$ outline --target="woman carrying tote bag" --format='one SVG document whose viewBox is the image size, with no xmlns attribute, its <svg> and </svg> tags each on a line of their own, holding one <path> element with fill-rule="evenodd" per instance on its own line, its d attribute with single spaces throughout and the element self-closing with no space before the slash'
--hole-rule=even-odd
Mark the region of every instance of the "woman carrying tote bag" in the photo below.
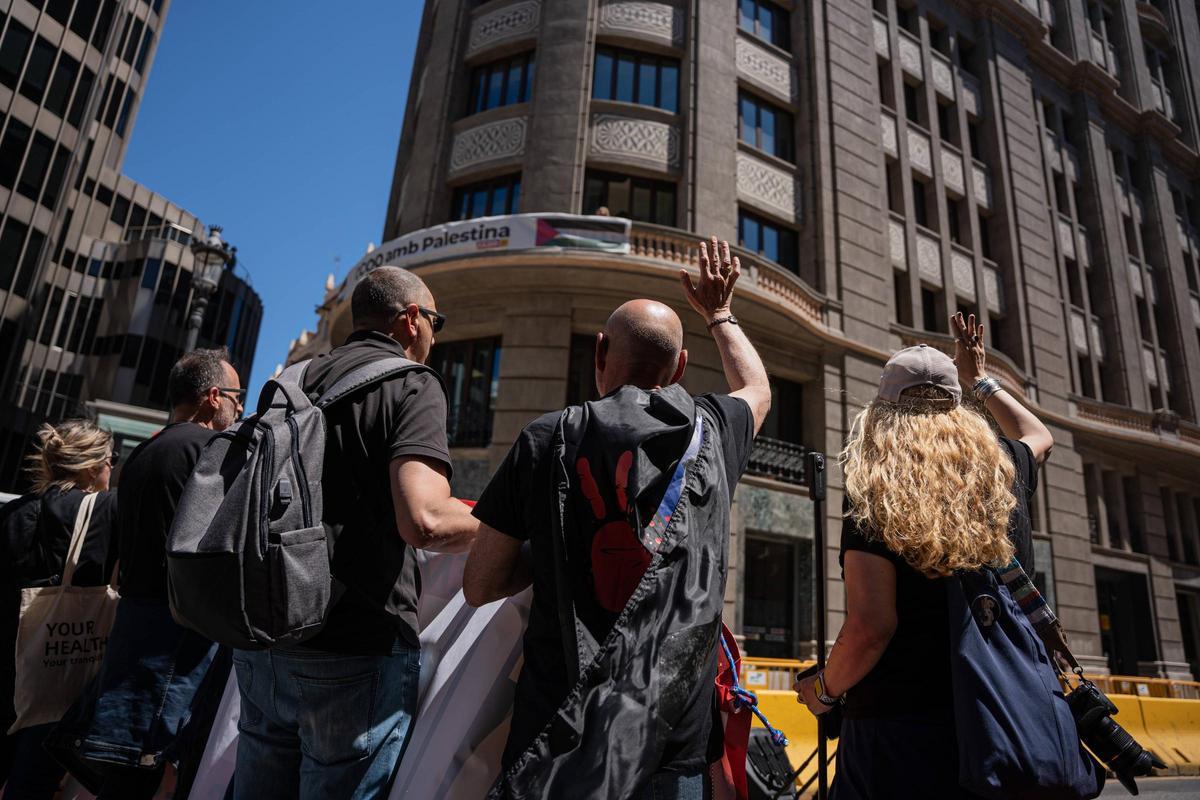
<svg viewBox="0 0 1200 800">
<path fill-rule="evenodd" d="M 0 509 L 0 646 L 5 654 L 0 663 L 0 691 L 4 700 L 0 708 L 4 754 L 0 770 L 5 800 L 52 799 L 65 772 L 41 747 L 47 735 L 98 669 L 117 603 L 117 594 L 109 585 L 116 559 L 115 523 L 116 497 L 108 488 L 114 460 L 112 436 L 88 421 L 78 420 L 40 428 L 36 453 L 30 459 L 34 490 Z"/>
<path fill-rule="evenodd" d="M 1032 576 L 1034 570 L 1029 507 L 1040 467 L 1054 443 L 1049 430 L 985 372 L 983 329 L 958 313 L 951 320 L 957 335 L 955 360 L 927 345 L 902 349 L 885 365 L 877 397 L 856 417 L 842 458 L 846 498 L 841 551 L 846 597 L 846 618 L 823 672 L 797 681 L 798 698 L 816 715 L 844 703 L 836 776 L 830 793 L 834 800 L 971 797 L 960 785 L 947 598 L 948 575 L 1008 563 L 1015 555 Z M 1002 436 L 995 436 L 984 416 L 962 404 L 962 385 L 969 388 L 999 426 Z"/>
</svg>

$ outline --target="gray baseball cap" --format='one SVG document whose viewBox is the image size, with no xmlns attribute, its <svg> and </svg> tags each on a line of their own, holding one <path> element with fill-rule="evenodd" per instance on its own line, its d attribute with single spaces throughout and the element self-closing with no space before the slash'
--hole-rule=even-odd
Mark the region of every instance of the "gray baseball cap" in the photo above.
<svg viewBox="0 0 1200 800">
<path fill-rule="evenodd" d="M 935 386 L 948 392 L 956 402 L 960 402 L 962 394 L 956 366 L 950 357 L 936 348 L 921 344 L 903 349 L 895 353 L 885 365 L 878 392 L 878 399 L 889 402 L 899 402 L 903 391 L 916 386 Z"/>
</svg>

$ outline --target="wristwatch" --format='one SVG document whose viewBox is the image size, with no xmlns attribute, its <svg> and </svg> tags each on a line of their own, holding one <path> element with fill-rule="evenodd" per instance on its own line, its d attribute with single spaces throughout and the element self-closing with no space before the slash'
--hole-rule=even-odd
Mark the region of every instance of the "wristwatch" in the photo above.
<svg viewBox="0 0 1200 800">
<path fill-rule="evenodd" d="M 707 328 L 709 330 L 718 325 L 724 323 L 728 323 L 734 325 L 739 325 L 737 318 L 731 314 L 728 316 L 716 319 L 708 323 Z"/>
<path fill-rule="evenodd" d="M 822 670 L 816 674 L 813 685 L 817 699 L 824 705 L 829 706 L 836 706 L 842 703 L 843 697 L 834 697 L 827 694 L 824 678 L 824 671 Z"/>
</svg>

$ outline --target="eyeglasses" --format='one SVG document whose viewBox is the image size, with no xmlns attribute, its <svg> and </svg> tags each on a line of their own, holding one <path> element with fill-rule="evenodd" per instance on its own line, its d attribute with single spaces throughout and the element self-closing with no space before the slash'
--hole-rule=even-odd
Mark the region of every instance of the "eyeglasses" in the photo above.
<svg viewBox="0 0 1200 800">
<path fill-rule="evenodd" d="M 110 468 L 114 468 L 118 466 L 120 459 L 119 453 L 113 452 L 109 454 L 107 462 Z"/>
<path fill-rule="evenodd" d="M 244 404 L 246 394 L 246 390 L 238 388 L 216 387 L 219 393 L 229 398 L 239 405 Z"/>
<path fill-rule="evenodd" d="M 418 312 L 426 316 L 429 320 L 435 334 L 441 331 L 445 324 L 447 317 L 439 312 L 421 306 L 417 306 Z"/>
</svg>

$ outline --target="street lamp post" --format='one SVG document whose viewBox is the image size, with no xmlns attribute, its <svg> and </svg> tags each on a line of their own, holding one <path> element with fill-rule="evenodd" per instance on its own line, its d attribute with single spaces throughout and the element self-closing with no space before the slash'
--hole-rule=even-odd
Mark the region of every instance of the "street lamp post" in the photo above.
<svg viewBox="0 0 1200 800">
<path fill-rule="evenodd" d="M 187 335 L 184 353 L 190 352 L 196 348 L 199 332 L 210 297 L 218 286 L 221 274 L 224 269 L 233 267 L 236 263 L 236 247 L 232 247 L 221 239 L 222 227 L 213 225 L 208 227 L 208 237 L 201 239 L 194 239 L 190 246 L 194 259 L 192 283 L 193 291 L 193 299 L 187 323 Z"/>
</svg>

